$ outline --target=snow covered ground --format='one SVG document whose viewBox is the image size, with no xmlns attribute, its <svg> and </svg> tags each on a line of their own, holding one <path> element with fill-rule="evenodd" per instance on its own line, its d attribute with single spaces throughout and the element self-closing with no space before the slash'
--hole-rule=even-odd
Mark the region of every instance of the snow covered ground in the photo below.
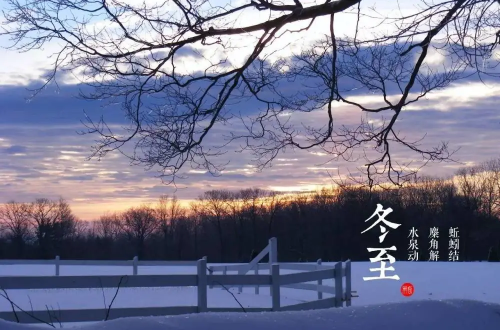
<svg viewBox="0 0 500 330">
<path fill-rule="evenodd" d="M 363 281 L 363 276 L 375 276 L 368 270 L 379 265 L 366 262 L 353 262 L 352 267 L 352 289 L 358 291 L 359 298 L 353 298 L 353 307 L 319 311 L 245 314 L 233 313 L 142 318 L 135 318 L 82 325 L 64 324 L 64 328 L 75 327 L 92 330 L 105 329 L 115 330 L 128 329 L 153 330 L 177 329 L 181 330 L 208 329 L 272 329 L 356 329 L 451 329 L 458 330 L 475 329 L 500 329 L 500 263 L 474 262 L 470 263 L 420 262 L 395 262 L 394 267 L 401 280 L 385 280 Z M 62 309 L 104 308 L 104 298 L 108 305 L 117 290 L 109 289 L 99 289 L 29 290 L 9 290 L 9 297 L 21 307 L 31 310 L 31 304 L 35 310 L 51 307 L 55 310 Z M 112 307 L 139 307 L 196 305 L 196 288 L 121 288 Z M 60 275 L 131 275 L 131 267 L 61 266 Z M 54 266 L 36 265 L 1 265 L 0 276 L 53 276 Z M 268 288 L 260 288 L 260 295 L 254 295 L 254 288 L 245 288 L 243 294 L 234 294 L 244 307 L 271 307 L 271 301 Z M 208 307 L 238 307 L 237 303 L 229 293 L 219 288 L 215 288 L 208 291 Z M 316 292 L 282 288 L 282 306 L 316 299 Z M 139 267 L 139 274 L 195 274 L 195 267 L 151 267 Z M 406 282 L 412 283 L 416 289 L 413 296 L 404 298 L 399 289 Z M 0 321 L 0 330 L 30 329 L 33 327 Z M 10 311 L 10 303 L 0 300 L 0 311 Z"/>
</svg>

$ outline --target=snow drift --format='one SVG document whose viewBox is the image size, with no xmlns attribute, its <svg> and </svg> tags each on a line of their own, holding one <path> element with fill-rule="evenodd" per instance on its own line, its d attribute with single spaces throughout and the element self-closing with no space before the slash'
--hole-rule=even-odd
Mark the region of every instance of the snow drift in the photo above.
<svg viewBox="0 0 500 330">
<path fill-rule="evenodd" d="M 293 330 L 309 329 L 314 330 L 370 330 L 374 329 L 387 330 L 403 329 L 408 330 L 500 330 L 500 305 L 470 300 L 422 300 L 398 303 L 298 312 L 236 313 L 210 313 L 160 317 L 128 318 L 77 326 L 71 329 L 92 330 L 232 330 L 276 330 L 280 329 Z M 40 327 L 33 325 L 22 325 L 0 320 L 0 330 L 32 330 Z"/>
</svg>

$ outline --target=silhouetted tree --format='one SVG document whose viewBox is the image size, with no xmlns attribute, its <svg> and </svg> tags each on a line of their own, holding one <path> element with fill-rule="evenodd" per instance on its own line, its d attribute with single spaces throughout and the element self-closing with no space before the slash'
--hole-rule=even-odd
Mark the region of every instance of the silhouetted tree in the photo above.
<svg viewBox="0 0 500 330">
<path fill-rule="evenodd" d="M 31 240 L 32 234 L 30 228 L 30 204 L 24 203 L 18 203 L 14 201 L 10 201 L 0 207 L 0 225 L 7 238 L 13 243 L 14 253 L 14 257 L 19 258 L 24 258 L 25 247 L 26 243 Z"/>
<path fill-rule="evenodd" d="M 144 252 L 146 240 L 159 228 L 159 223 L 155 216 L 154 209 L 146 205 L 129 209 L 123 213 L 121 223 L 123 232 L 126 234 L 130 242 L 134 243 L 136 248 L 135 252 L 138 257 L 142 259 L 144 256 Z"/>
</svg>

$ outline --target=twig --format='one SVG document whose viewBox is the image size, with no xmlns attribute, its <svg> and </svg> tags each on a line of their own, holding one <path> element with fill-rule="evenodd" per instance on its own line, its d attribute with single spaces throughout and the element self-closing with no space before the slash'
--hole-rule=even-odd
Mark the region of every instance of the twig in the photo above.
<svg viewBox="0 0 500 330">
<path fill-rule="evenodd" d="M 43 320 L 38 318 L 32 314 L 31 314 L 28 312 L 27 312 L 15 303 L 9 298 L 3 294 L 0 293 L 0 296 L 4 297 L 10 303 L 17 308 L 22 312 L 26 314 L 32 318 L 40 322 L 48 325 L 54 328 L 55 328 L 54 324 L 49 323 Z"/>
<path fill-rule="evenodd" d="M 116 298 L 121 286 L 122 282 L 122 281 L 125 277 L 129 277 L 126 275 L 125 275 L 121 277 L 117 287 L 117 289 L 113 298 L 107 310 L 106 316 L 104 321 L 106 321 L 108 320 L 111 308 L 115 299 Z"/>
<path fill-rule="evenodd" d="M 53 324 L 54 322 L 52 320 L 52 316 L 49 309 L 47 305 L 45 305 L 47 311 L 47 315 L 48 313 L 50 323 Z M 54 327 L 55 329 L 55 326 Z"/>
<path fill-rule="evenodd" d="M 246 314 L 246 311 L 242 304 L 241 304 L 232 292 L 221 283 L 217 281 L 212 281 L 215 283 L 222 286 L 227 292 L 231 294 L 234 299 L 239 305 Z M 210 269 L 207 266 L 207 268 L 211 274 L 212 273 Z"/>
<path fill-rule="evenodd" d="M 104 305 L 104 308 L 107 308 L 106 301 L 106 297 L 104 292 L 104 288 L 103 288 L 101 279 L 99 276 L 99 281 L 102 293 Z"/>
<path fill-rule="evenodd" d="M 17 323 L 20 323 L 17 313 L 14 307 L 14 305 L 11 301 L 11 306 L 13 314 L 14 313 Z M 5 289 L 2 288 L 2 290 L 7 298 L 8 298 L 9 301 L 10 299 L 9 297 L 8 294 Z"/>
<path fill-rule="evenodd" d="M 59 324 L 60 328 L 63 328 L 62 323 L 60 320 L 61 314 L 61 309 L 59 303 L 57 303 L 58 309 L 58 317 L 56 314 L 55 318 L 56 320 Z"/>
<path fill-rule="evenodd" d="M 30 304 L 32 314 L 34 311 L 32 301 L 30 296 L 28 295 L 29 302 Z"/>
<path fill-rule="evenodd" d="M 60 320 L 60 307 L 58 303 L 59 310 L 59 318 L 56 314 L 53 307 L 51 305 L 50 308 L 46 305 L 47 312 L 49 316 L 51 323 L 54 324 L 53 320 L 52 322 L 52 317 L 58 323 L 60 328 L 62 328 L 62 324 Z"/>
</svg>

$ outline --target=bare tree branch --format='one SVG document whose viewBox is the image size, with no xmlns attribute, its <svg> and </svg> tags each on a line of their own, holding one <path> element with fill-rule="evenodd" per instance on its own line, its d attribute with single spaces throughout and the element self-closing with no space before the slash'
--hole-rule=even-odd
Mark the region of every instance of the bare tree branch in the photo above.
<svg viewBox="0 0 500 330">
<path fill-rule="evenodd" d="M 259 169 L 269 166 L 279 153 L 288 149 L 310 150 L 320 149 L 332 156 L 330 160 L 364 161 L 365 166 L 359 170 L 366 176 L 370 187 L 388 179 L 392 184 L 402 184 L 429 162 L 454 161 L 446 141 L 433 148 L 422 148 L 420 140 L 410 141 L 397 130 L 397 124 L 405 109 L 434 91 L 449 86 L 452 82 L 475 75 L 482 79 L 499 77 L 497 52 L 500 40 L 499 2 L 495 0 L 445 0 L 433 2 L 421 0 L 413 12 L 394 16 L 377 13 L 375 9 L 365 8 L 361 0 L 326 1 L 305 6 L 298 0 L 281 3 L 264 0 L 252 0 L 238 6 L 213 6 L 209 0 L 176 0 L 134 5 L 116 0 L 8 0 L 1 34 L 11 38 L 10 48 L 20 51 L 39 49 L 56 40 L 63 46 L 53 55 L 53 65 L 40 89 L 34 90 L 35 95 L 52 82 L 72 75 L 93 90 L 83 89 L 80 97 L 107 104 L 121 103 L 127 123 L 122 128 L 101 119 L 86 118 L 84 134 L 95 134 L 97 138 L 90 157 L 100 159 L 115 150 L 123 154 L 134 164 L 157 170 L 166 183 L 174 183 L 187 165 L 219 176 L 225 165 L 220 159 L 230 143 L 244 142 L 238 151 L 251 150 Z M 292 56 L 280 54 L 292 44 L 284 41 L 291 35 L 303 36 L 321 17 L 330 18 L 323 37 Z M 337 125 L 333 110 L 334 106 L 347 106 L 367 114 L 359 126 Z M 339 36 L 336 18 L 356 14 L 355 28 L 349 36 Z M 361 24 L 364 19 L 374 19 L 391 27 L 389 32 L 365 31 Z M 430 51 L 444 53 L 445 60 L 441 69 L 428 64 Z M 401 148 L 421 157 L 421 160 L 398 160 L 392 155 Z M 242 130 L 234 129 L 221 141 L 216 131 L 224 126 L 236 124 L 238 119 Z M 325 118 L 309 125 L 300 121 L 307 113 L 324 114 Z M 358 100 L 363 94 L 377 96 L 380 102 Z M 244 102 L 253 109 L 242 112 L 238 106 Z M 256 16 L 251 20 L 239 19 L 248 12 Z M 237 55 L 240 61 L 230 60 L 230 55 Z M 185 60 L 194 65 L 186 68 Z M 265 11 L 268 17 L 257 15 Z"/>
<path fill-rule="evenodd" d="M 36 317 L 32 314 L 26 311 L 19 306 L 10 299 L 3 288 L 2 287 L 3 294 L 0 293 L 0 297 L 1 296 L 7 300 L 10 304 L 18 309 L 22 312 L 29 316 L 35 320 L 41 323 L 46 324 L 54 328 L 55 328 L 55 325 L 51 322 L 47 322 Z M 16 315 L 16 319 L 19 321 L 17 318 L 17 313 Z M 49 318 L 51 317 L 49 312 Z"/>
</svg>

